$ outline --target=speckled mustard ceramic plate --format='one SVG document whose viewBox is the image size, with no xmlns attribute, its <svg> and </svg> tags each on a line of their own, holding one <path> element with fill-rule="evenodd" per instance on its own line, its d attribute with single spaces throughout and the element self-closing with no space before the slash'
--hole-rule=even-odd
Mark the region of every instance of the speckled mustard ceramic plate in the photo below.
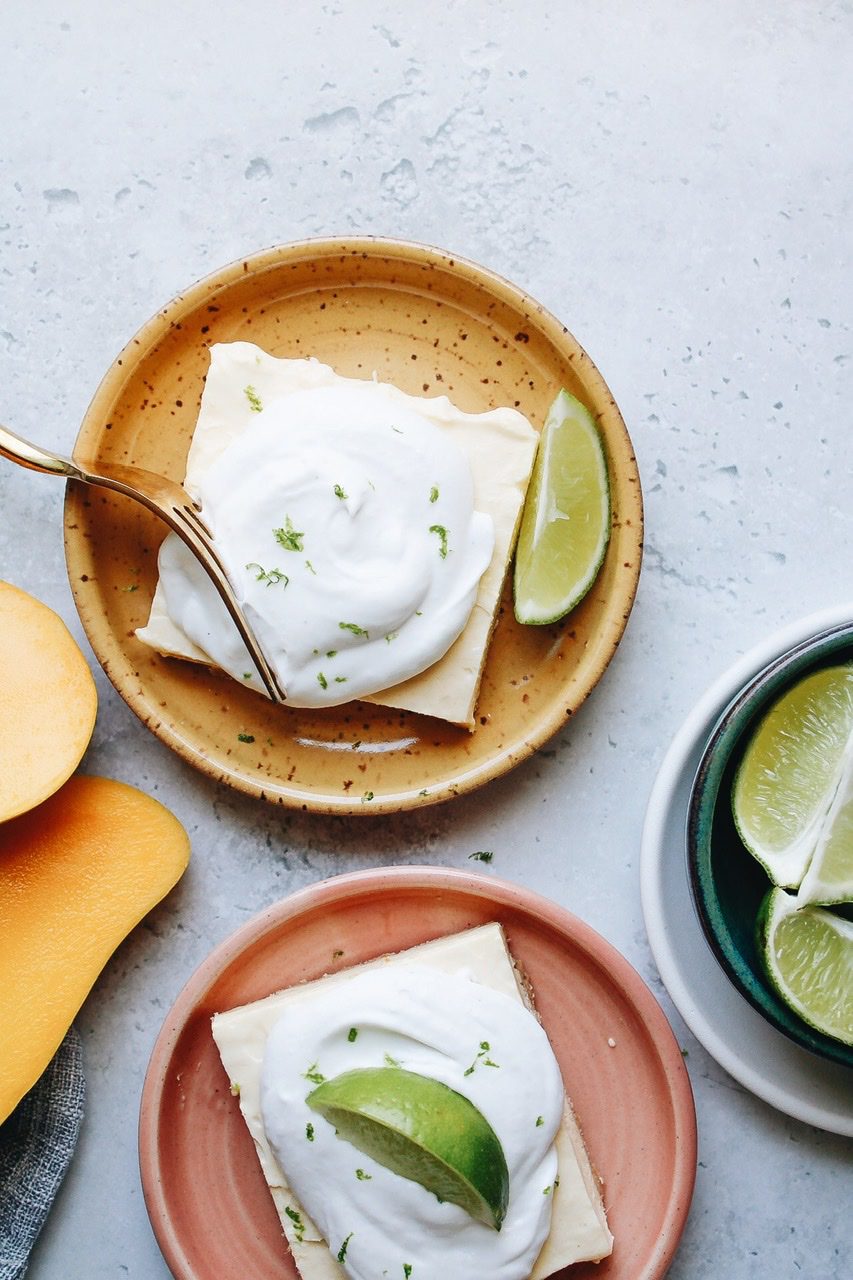
<svg viewBox="0 0 853 1280">
<path fill-rule="evenodd" d="M 315 356 L 345 376 L 381 378 L 417 396 L 446 394 L 461 408 L 474 413 L 503 405 L 517 406 L 539 429 L 556 391 L 565 386 L 595 413 L 605 444 L 612 491 L 612 536 L 601 571 L 589 595 L 562 623 L 539 629 L 514 622 L 508 585 L 485 665 L 474 733 L 433 719 L 358 702 L 335 708 L 308 710 L 275 706 L 220 673 L 155 654 L 133 635 L 147 619 L 165 527 L 138 505 L 116 494 L 68 485 L 65 510 L 66 561 L 75 601 L 94 651 L 113 684 L 145 724 L 180 755 L 213 777 L 273 802 L 319 812 L 391 812 L 453 797 L 503 773 L 535 750 L 570 717 L 602 676 L 621 638 L 636 590 L 642 547 L 642 499 L 632 446 L 617 406 L 596 367 L 563 325 L 515 286 L 480 267 L 427 246 L 368 238 L 311 240 L 268 250 L 224 268 L 173 300 L 141 329 L 109 369 L 83 421 L 74 451 L 98 461 L 129 463 L 182 480 L 207 368 L 210 343 L 249 339 L 277 357 Z"/>
</svg>

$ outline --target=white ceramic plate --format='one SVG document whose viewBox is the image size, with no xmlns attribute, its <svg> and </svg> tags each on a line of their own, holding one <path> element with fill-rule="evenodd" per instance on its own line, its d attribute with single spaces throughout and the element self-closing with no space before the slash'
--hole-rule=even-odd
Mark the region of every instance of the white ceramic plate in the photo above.
<svg viewBox="0 0 853 1280">
<path fill-rule="evenodd" d="M 690 895 L 685 844 L 686 816 L 692 782 L 706 742 L 721 712 L 753 675 L 778 656 L 808 637 L 853 618 L 853 601 L 821 611 L 789 625 L 750 650 L 717 679 L 698 702 L 674 738 L 662 764 L 649 799 L 641 846 L 641 888 L 643 913 L 650 944 L 660 975 L 676 1007 L 699 1042 L 739 1083 L 778 1110 L 830 1132 L 853 1137 L 853 1075 L 847 1067 L 821 1059 L 802 1048 L 772 1027 L 739 993 L 721 969 L 703 935 Z"/>
</svg>

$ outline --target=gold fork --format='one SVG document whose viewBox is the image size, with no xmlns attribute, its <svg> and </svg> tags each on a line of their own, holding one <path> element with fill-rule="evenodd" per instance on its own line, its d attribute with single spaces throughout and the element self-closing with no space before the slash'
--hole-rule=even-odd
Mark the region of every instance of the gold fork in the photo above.
<svg viewBox="0 0 853 1280">
<path fill-rule="evenodd" d="M 212 535 L 199 514 L 200 508 L 180 485 L 162 476 L 134 466 L 98 463 L 96 467 L 73 458 L 53 453 L 30 443 L 0 425 L 0 455 L 26 468 L 113 490 L 139 502 L 168 525 L 186 545 L 206 572 L 232 618 L 271 699 L 279 704 L 286 700 L 286 695 L 245 617 L 234 593 L 213 542 Z"/>
</svg>

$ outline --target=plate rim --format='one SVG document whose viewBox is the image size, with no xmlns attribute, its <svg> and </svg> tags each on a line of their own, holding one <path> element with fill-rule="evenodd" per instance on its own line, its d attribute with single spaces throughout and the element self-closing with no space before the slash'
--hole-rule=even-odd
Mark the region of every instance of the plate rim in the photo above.
<svg viewBox="0 0 853 1280">
<path fill-rule="evenodd" d="M 578 916 L 536 892 L 506 880 L 448 867 L 412 865 L 362 870 L 329 877 L 302 888 L 263 909 L 219 942 L 194 970 L 167 1012 L 151 1053 L 141 1092 L 138 1128 L 139 1169 L 145 1205 L 157 1243 L 178 1280 L 195 1280 L 195 1271 L 174 1269 L 184 1266 L 179 1233 L 175 1234 L 162 1179 L 157 1140 L 159 1109 L 175 1047 L 185 1027 L 207 990 L 244 951 L 316 907 L 389 889 L 432 894 L 443 889 L 480 898 L 497 908 L 518 911 L 542 921 L 564 939 L 570 939 L 619 982 L 632 1008 L 641 1015 L 666 1080 L 676 1136 L 673 1148 L 674 1175 L 664 1214 L 664 1222 L 643 1280 L 663 1280 L 683 1233 L 694 1193 L 698 1154 L 696 1110 L 690 1077 L 674 1032 L 658 1000 L 632 964 L 607 939 Z"/>
<path fill-rule="evenodd" d="M 818 1057 L 789 1039 L 758 1014 L 735 989 L 720 968 L 704 936 L 690 898 L 683 847 L 670 853 L 666 831 L 676 798 L 688 772 L 692 783 L 691 758 L 698 753 L 726 706 L 760 669 L 805 638 L 853 619 L 853 600 L 826 607 L 786 624 L 758 641 L 721 672 L 694 704 L 676 732 L 660 764 L 647 802 L 640 847 L 640 877 L 641 903 L 647 937 L 658 972 L 680 1016 L 701 1045 L 743 1087 L 780 1112 L 824 1130 L 853 1137 L 853 1108 L 844 1116 L 834 1107 L 814 1101 L 818 1078 L 825 1070 L 842 1073 L 849 1069 Z M 687 961 L 679 955 L 667 928 L 663 896 L 657 878 L 668 860 L 684 866 L 687 904 L 698 941 L 720 981 L 730 987 L 745 1015 L 739 1036 L 727 1035 L 719 1017 L 710 1016 L 697 1004 L 683 975 Z M 757 1021 L 782 1051 L 801 1056 L 804 1063 L 814 1064 L 815 1076 L 807 1098 L 769 1076 L 776 1062 L 772 1055 L 762 1058 L 760 1067 L 749 1061 L 748 1046 Z"/>
<path fill-rule="evenodd" d="M 82 439 L 124 389 L 131 366 L 151 353 L 170 326 L 192 311 L 215 291 L 224 289 L 249 275 L 258 275 L 309 254 L 324 258 L 345 255 L 397 255 L 411 262 L 441 265 L 512 306 L 534 315 L 552 347 L 569 346 L 585 377 L 595 385 L 600 402 L 606 404 L 625 451 L 625 492 L 620 505 L 620 523 L 632 529 L 633 556 L 622 565 L 613 603 L 598 634 L 595 655 L 580 693 L 573 689 L 572 712 L 577 710 L 599 683 L 622 641 L 636 598 L 642 564 L 644 513 L 641 479 L 633 443 L 622 413 L 600 371 L 568 327 L 531 295 L 499 273 L 468 258 L 420 241 L 374 235 L 311 237 L 270 246 L 238 258 L 204 276 L 176 294 L 136 331 L 106 370 L 81 421 L 72 452 L 76 454 Z M 77 581 L 84 573 L 82 540 L 70 537 L 76 522 L 73 507 L 77 485 L 70 481 L 66 488 L 63 525 L 66 567 L 75 607 L 98 662 L 121 697 L 144 724 L 179 757 L 209 777 L 269 803 L 322 814 L 351 816 L 396 813 L 447 801 L 497 779 L 534 754 L 565 723 L 566 713 L 562 698 L 555 699 L 553 709 L 543 711 L 540 721 L 471 767 L 460 765 L 453 774 L 429 786 L 426 797 L 416 785 L 376 795 L 367 805 L 356 797 L 327 790 L 321 794 L 277 778 L 273 785 L 211 758 L 160 716 L 119 645 L 119 664 L 99 638 L 91 621 L 89 597 Z"/>
</svg>

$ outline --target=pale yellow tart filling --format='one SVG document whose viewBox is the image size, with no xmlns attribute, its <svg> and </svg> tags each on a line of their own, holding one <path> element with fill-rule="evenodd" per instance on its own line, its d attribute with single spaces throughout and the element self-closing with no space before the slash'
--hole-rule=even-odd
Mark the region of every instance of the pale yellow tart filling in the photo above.
<svg viewBox="0 0 853 1280">
<path fill-rule="evenodd" d="M 509 407 L 468 415 L 445 398 L 411 397 L 390 384 L 342 377 L 316 360 L 276 359 L 247 342 L 215 345 L 186 469 L 185 487 L 198 501 L 247 617 L 293 706 L 330 706 L 362 698 L 472 726 L 480 678 L 534 457 L 537 435 L 524 416 Z M 240 682 L 263 691 L 248 655 L 218 597 L 194 559 L 174 534 L 160 547 L 159 579 L 148 622 L 136 635 L 163 654 L 218 666 Z"/>
<path fill-rule="evenodd" d="M 213 1033 L 303 1280 L 334 1280 L 378 1274 L 401 1275 L 409 1265 L 413 1280 L 440 1280 L 460 1274 L 498 1277 L 502 1280 L 542 1280 L 576 1261 L 599 1261 L 613 1250 L 599 1187 L 544 1033 L 532 1013 L 500 926 L 492 923 L 287 990 L 213 1017 Z M 488 1117 L 502 1143 L 510 1169 L 509 1210 L 500 1233 L 469 1218 L 458 1206 L 440 1203 L 423 1188 L 382 1168 L 322 1127 L 326 1122 L 303 1106 L 318 1077 L 352 1067 L 381 1065 L 385 1053 L 406 1069 L 420 1070 L 465 1093 Z M 296 1181 L 315 1210 L 313 1217 L 294 1191 Z M 343 1262 L 337 1260 L 344 1239 L 349 1239 Z M 489 1043 L 488 1066 L 478 1046 Z"/>
</svg>

